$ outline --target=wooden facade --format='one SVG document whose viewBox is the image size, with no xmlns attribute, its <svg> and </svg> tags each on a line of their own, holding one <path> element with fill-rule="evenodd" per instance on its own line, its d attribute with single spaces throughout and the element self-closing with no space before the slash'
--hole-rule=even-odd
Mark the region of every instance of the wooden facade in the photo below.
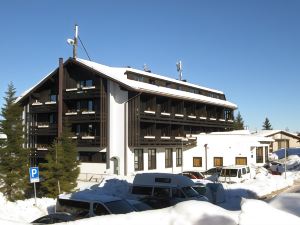
<svg viewBox="0 0 300 225">
<path fill-rule="evenodd" d="M 77 146 L 82 148 L 109 149 L 109 134 L 110 130 L 109 123 L 110 117 L 108 113 L 111 106 L 108 104 L 123 104 L 127 121 L 128 147 L 167 146 L 178 146 L 184 139 L 188 139 L 188 144 L 197 143 L 193 135 L 204 132 L 227 131 L 232 129 L 234 107 L 181 98 L 170 97 L 168 93 L 154 94 L 146 91 L 140 92 L 126 84 L 126 79 L 160 86 L 211 98 L 226 102 L 225 95 L 220 92 L 214 92 L 208 89 L 191 86 L 183 83 L 179 84 L 174 81 L 152 78 L 137 73 L 127 72 L 120 75 L 124 81 L 123 83 L 108 75 L 73 59 L 69 59 L 64 64 L 60 59 L 59 68 L 49 75 L 22 98 L 20 102 L 25 107 L 26 146 L 35 149 L 41 157 L 45 155 L 51 144 L 58 136 L 65 124 L 70 126 L 72 133 L 72 139 L 76 140 Z M 108 87 L 110 82 L 115 82 L 121 91 L 125 91 L 128 101 L 121 103 L 110 103 L 108 98 L 111 94 Z M 126 128 L 125 124 L 120 124 L 120 129 Z M 113 137 L 117 139 L 124 140 L 124 137 Z"/>
</svg>

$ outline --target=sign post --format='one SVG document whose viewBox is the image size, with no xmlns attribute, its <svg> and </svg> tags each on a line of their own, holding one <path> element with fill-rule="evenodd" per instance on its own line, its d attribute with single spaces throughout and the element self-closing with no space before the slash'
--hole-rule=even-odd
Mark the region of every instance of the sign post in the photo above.
<svg viewBox="0 0 300 225">
<path fill-rule="evenodd" d="M 39 182 L 39 168 L 37 167 L 30 167 L 29 170 L 30 179 L 30 183 L 33 183 L 34 185 L 34 190 L 35 202 L 35 206 L 37 205 L 36 198 L 36 184 L 34 183 Z"/>
</svg>

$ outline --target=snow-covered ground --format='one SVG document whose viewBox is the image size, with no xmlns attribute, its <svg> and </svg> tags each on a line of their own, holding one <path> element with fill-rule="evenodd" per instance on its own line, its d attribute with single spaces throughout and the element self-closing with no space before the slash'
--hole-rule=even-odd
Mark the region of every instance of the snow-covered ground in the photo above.
<svg viewBox="0 0 300 225">
<path fill-rule="evenodd" d="M 192 201 L 183 202 L 171 207 L 163 209 L 140 212 L 136 212 L 122 215 L 112 215 L 89 218 L 67 223 L 73 225 L 82 225 L 97 224 L 106 225 L 121 224 L 140 225 L 142 222 L 144 225 L 151 224 L 177 225 L 222 224 L 227 225 L 231 224 L 248 225 L 263 224 L 265 225 L 270 224 L 274 225 L 279 224 L 300 225 L 300 207 L 298 202 L 300 198 L 300 194 L 284 195 L 273 201 L 269 204 L 254 198 L 261 198 L 274 192 L 285 188 L 292 185 L 295 179 L 300 179 L 300 171 L 291 171 L 287 173 L 287 180 L 284 174 L 280 176 L 267 174 L 263 171 L 255 177 L 257 178 L 238 184 L 223 184 L 224 191 L 220 190 L 224 193 L 216 196 L 223 201 L 217 201 L 219 205 L 215 205 L 208 202 Z M 26 201 L 8 202 L 0 193 L 0 225 L 6 225 L 27 224 L 40 216 L 45 215 L 54 211 L 55 200 L 47 198 L 37 199 L 37 206 L 34 206 L 34 199 L 24 200 Z M 101 184 L 88 185 L 87 183 L 80 183 L 81 191 L 87 189 L 96 194 L 107 194 L 124 197 L 128 197 L 128 193 L 133 177 L 115 177 L 107 177 Z M 299 157 L 294 156 L 289 158 L 288 163 L 294 165 L 300 162 Z"/>
</svg>

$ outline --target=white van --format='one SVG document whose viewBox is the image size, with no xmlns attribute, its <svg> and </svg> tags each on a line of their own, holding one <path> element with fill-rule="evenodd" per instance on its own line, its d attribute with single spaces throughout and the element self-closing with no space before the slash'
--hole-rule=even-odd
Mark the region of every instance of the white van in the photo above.
<svg viewBox="0 0 300 225">
<path fill-rule="evenodd" d="M 207 201 L 207 198 L 205 196 L 201 195 L 192 187 L 196 185 L 191 179 L 185 176 L 180 175 L 176 174 L 164 173 L 139 173 L 141 174 L 136 174 L 134 179 L 131 193 L 141 198 L 144 197 L 149 197 L 171 199 L 171 204 L 175 204 L 178 202 L 192 199 L 196 200 L 200 200 Z"/>
<path fill-rule="evenodd" d="M 235 166 L 231 166 L 223 167 L 221 171 L 220 175 L 218 179 L 219 182 L 236 183 L 242 182 L 248 179 L 251 179 L 251 174 L 250 167 L 245 165 L 233 165 Z"/>
<path fill-rule="evenodd" d="M 69 213 L 75 217 L 75 219 L 104 215 L 113 214 L 122 214 L 129 213 L 135 211 L 134 207 L 125 200 L 117 197 L 106 195 L 92 194 L 88 194 L 83 191 L 71 194 L 63 194 L 58 196 L 56 204 L 56 212 L 65 212 Z"/>
</svg>

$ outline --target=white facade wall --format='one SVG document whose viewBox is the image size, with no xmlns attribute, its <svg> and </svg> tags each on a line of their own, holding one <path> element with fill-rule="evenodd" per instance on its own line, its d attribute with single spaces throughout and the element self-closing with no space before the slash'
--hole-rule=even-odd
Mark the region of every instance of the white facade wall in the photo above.
<svg viewBox="0 0 300 225">
<path fill-rule="evenodd" d="M 109 149 L 108 147 L 109 167 L 108 172 L 112 174 L 116 172 L 114 171 L 116 160 L 120 161 L 119 162 L 118 168 L 118 174 L 124 174 L 124 129 L 125 123 L 124 116 L 125 118 L 124 112 L 125 102 L 127 101 L 128 97 L 127 91 L 122 91 L 117 83 L 112 81 L 108 81 L 108 119 L 109 117 L 108 126 L 108 136 L 109 138 L 108 143 Z M 111 159 L 115 158 L 115 160 Z"/>
<path fill-rule="evenodd" d="M 183 146 L 183 153 L 182 162 L 183 160 L 182 166 L 176 166 L 176 149 L 182 147 L 180 146 L 172 147 L 173 151 L 173 167 L 169 168 L 165 168 L 165 149 L 169 147 L 146 147 L 142 148 L 138 147 L 129 149 L 128 154 L 128 175 L 132 175 L 141 172 L 158 172 L 179 173 L 182 171 L 193 170 L 204 171 L 207 169 L 214 167 L 214 157 L 223 157 L 223 166 L 236 165 L 236 157 L 247 157 L 247 165 L 262 165 L 267 161 L 265 151 L 269 149 L 269 144 L 267 143 L 262 144 L 260 141 L 262 139 L 251 135 L 215 135 L 205 134 L 197 136 L 197 146 Z M 134 149 L 143 149 L 144 167 L 144 171 L 134 171 Z M 148 170 L 148 149 L 156 149 L 156 170 Z M 263 163 L 256 163 L 256 147 L 263 147 Z M 193 157 L 202 157 L 202 167 L 193 167 Z M 207 167 L 206 164 L 205 144 L 207 144 Z"/>
</svg>

